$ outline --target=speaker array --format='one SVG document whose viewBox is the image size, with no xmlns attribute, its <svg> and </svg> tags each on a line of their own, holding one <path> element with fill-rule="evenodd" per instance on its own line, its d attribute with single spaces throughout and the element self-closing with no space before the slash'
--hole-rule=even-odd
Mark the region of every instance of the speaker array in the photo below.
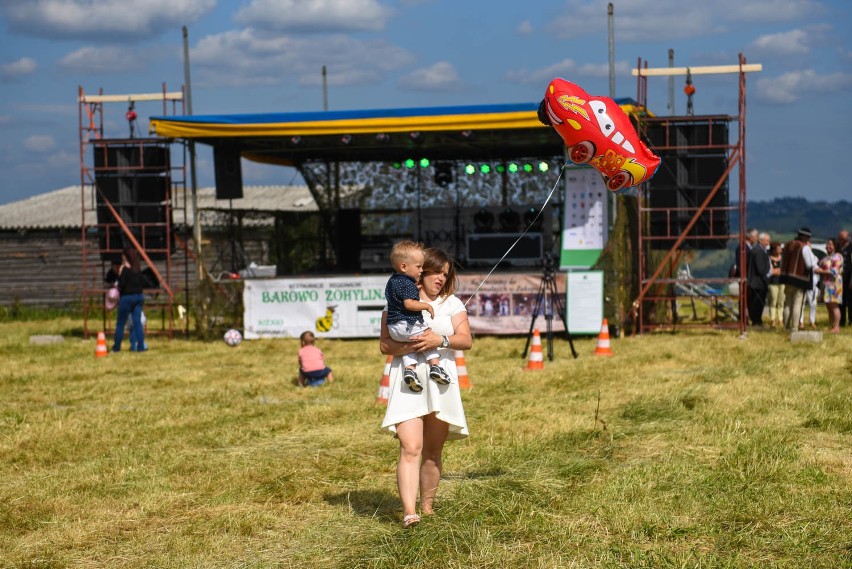
<svg viewBox="0 0 852 569">
<path fill-rule="evenodd" d="M 650 242 L 653 249 L 668 250 L 679 235 L 684 231 L 700 205 L 706 200 L 727 169 L 728 165 L 726 150 L 728 132 L 726 123 L 675 125 L 651 124 L 647 130 L 649 141 L 662 160 L 659 170 L 649 182 L 647 206 L 655 211 L 650 211 Z M 729 186 L 726 178 L 682 244 L 681 248 L 700 249 L 722 249 L 726 248 L 729 231 L 729 200 Z"/>
<path fill-rule="evenodd" d="M 94 157 L 96 193 L 96 207 L 99 244 L 103 261 L 120 259 L 120 249 L 131 244 L 105 202 L 106 198 L 152 259 L 162 259 L 166 257 L 167 249 L 166 229 L 170 211 L 167 205 L 171 180 L 168 148 L 160 145 L 150 145 L 136 144 L 128 146 L 103 144 L 94 147 Z"/>
</svg>

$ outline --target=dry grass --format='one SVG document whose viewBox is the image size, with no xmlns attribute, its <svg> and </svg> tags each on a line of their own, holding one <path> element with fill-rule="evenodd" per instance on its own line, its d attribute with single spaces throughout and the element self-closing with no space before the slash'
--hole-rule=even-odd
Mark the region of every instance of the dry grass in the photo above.
<svg viewBox="0 0 852 569">
<path fill-rule="evenodd" d="M 595 338 L 575 339 L 580 358 L 572 359 L 565 340 L 555 340 L 556 358 L 541 371 L 523 371 L 524 338 L 478 338 L 466 358 L 473 389 L 464 395 L 472 437 L 448 445 L 437 513 L 412 531 L 402 531 L 394 477 L 397 443 L 378 428 L 385 408 L 373 404 L 384 363 L 375 341 L 320 341 L 338 382 L 315 390 L 294 387 L 297 340 L 247 341 L 234 350 L 223 343 L 152 339 L 150 352 L 94 358 L 95 342 L 79 339 L 80 322 L 63 319 L 0 324 L 0 568 L 102 567 L 497 567 L 852 567 L 852 350 L 852 331 L 826 337 L 821 344 L 791 344 L 782 333 L 689 332 L 613 340 L 614 358 L 594 357 Z M 67 341 L 56 346 L 30 346 L 30 334 L 62 333 Z"/>
</svg>

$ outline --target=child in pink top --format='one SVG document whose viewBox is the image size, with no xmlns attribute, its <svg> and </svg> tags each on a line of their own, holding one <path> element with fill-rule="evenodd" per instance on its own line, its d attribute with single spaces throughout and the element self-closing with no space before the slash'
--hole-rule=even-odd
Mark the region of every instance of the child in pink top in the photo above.
<svg viewBox="0 0 852 569">
<path fill-rule="evenodd" d="M 308 386 L 313 387 L 317 387 L 323 384 L 327 381 L 331 384 L 334 380 L 332 370 L 326 366 L 322 351 L 314 345 L 315 341 L 315 337 L 313 333 L 309 331 L 305 331 L 300 335 L 301 347 L 298 353 L 299 365 L 299 385 L 303 387 Z"/>
</svg>

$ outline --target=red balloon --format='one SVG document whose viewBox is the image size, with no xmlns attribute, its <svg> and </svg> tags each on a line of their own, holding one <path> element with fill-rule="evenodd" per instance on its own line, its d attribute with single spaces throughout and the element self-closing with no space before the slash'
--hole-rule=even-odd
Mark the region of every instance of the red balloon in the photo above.
<svg viewBox="0 0 852 569">
<path fill-rule="evenodd" d="M 590 95 L 577 85 L 561 78 L 555 78 L 549 84 L 539 110 L 539 118 L 546 124 L 553 126 L 565 142 L 570 160 L 577 164 L 589 164 L 600 172 L 608 189 L 616 193 L 621 193 L 650 179 L 659 167 L 661 159 L 650 151 L 637 134 L 628 116 L 611 98 Z"/>
</svg>

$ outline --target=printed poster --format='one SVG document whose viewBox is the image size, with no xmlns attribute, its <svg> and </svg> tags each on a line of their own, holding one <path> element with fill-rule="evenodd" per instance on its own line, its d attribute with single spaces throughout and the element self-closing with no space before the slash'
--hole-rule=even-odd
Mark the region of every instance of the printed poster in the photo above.
<svg viewBox="0 0 852 569">
<path fill-rule="evenodd" d="M 585 167 L 567 170 L 565 174 L 565 201 L 560 268 L 564 270 L 573 269 L 587 269 L 595 264 L 606 243 L 608 232 L 608 214 L 607 201 L 609 194 L 599 173 L 593 168 Z"/>
</svg>

